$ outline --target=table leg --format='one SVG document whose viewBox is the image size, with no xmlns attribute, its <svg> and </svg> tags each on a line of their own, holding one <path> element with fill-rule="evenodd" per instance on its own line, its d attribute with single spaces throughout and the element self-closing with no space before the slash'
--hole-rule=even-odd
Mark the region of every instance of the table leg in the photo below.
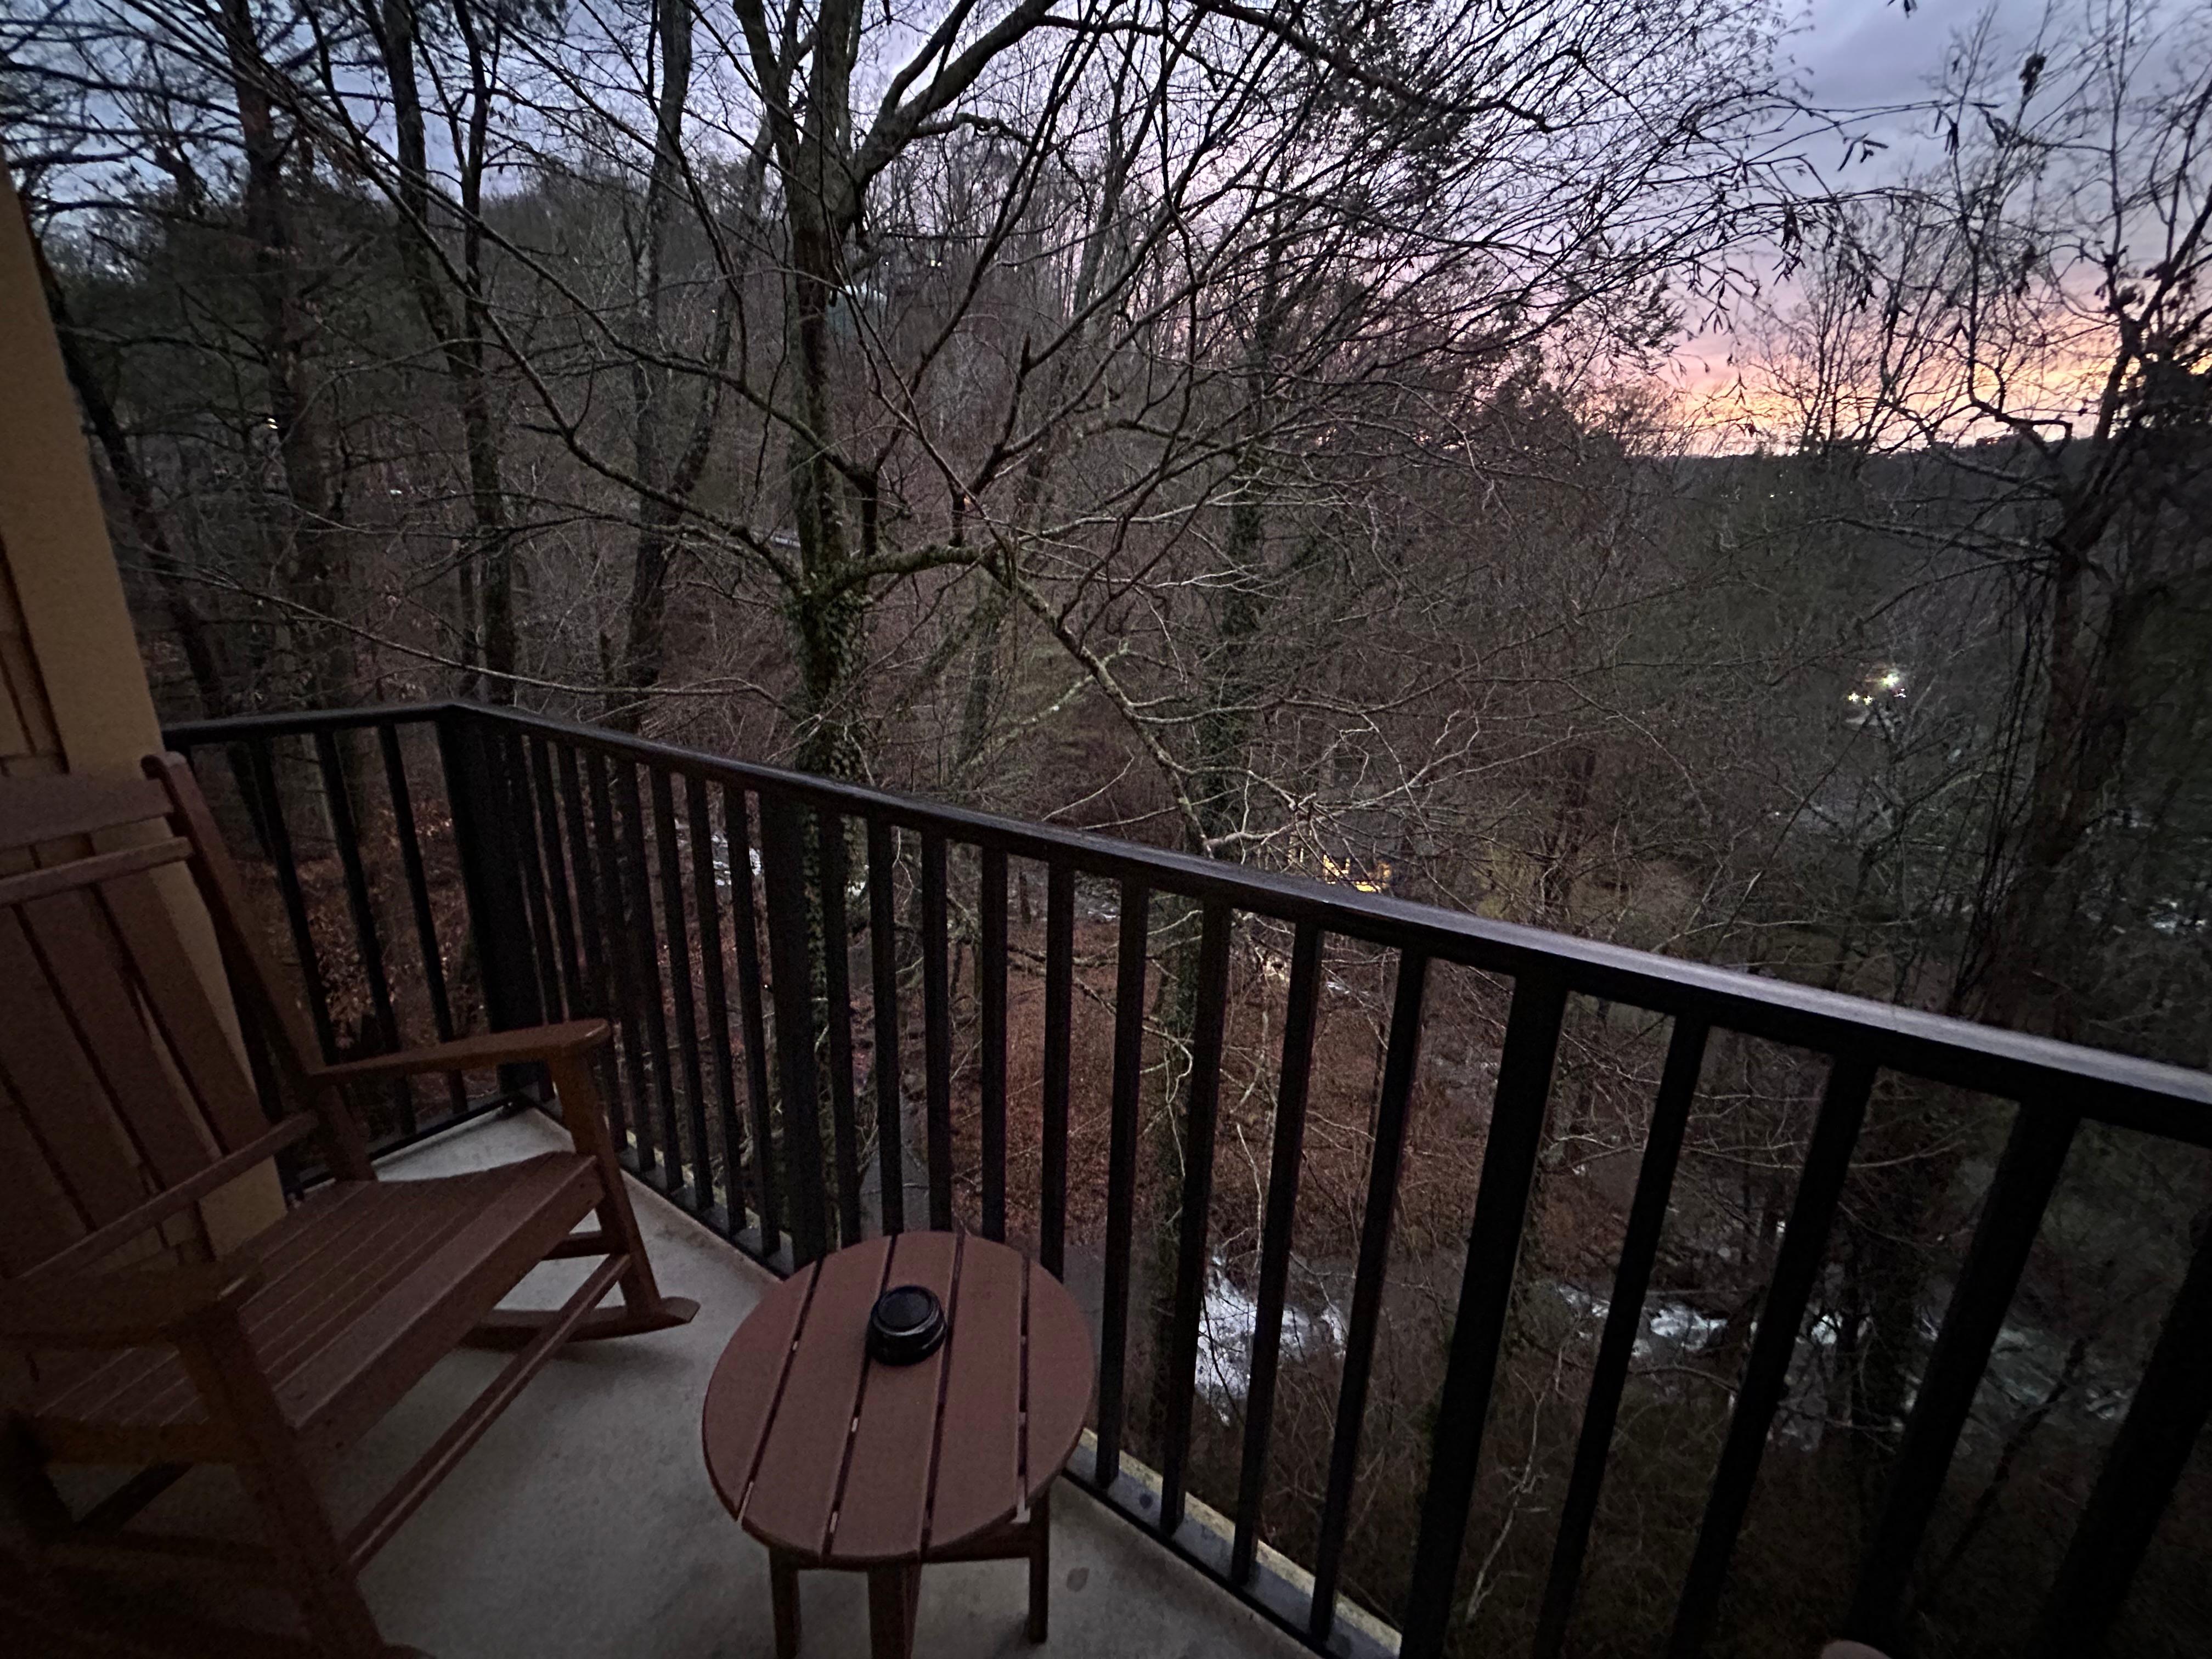
<svg viewBox="0 0 2212 1659">
<path fill-rule="evenodd" d="M 868 1576 L 871 1634 L 871 1659 L 911 1659 L 921 1569 L 917 1563 L 869 1569 Z"/>
<path fill-rule="evenodd" d="M 1036 1499 L 1031 1511 L 1029 1560 L 1029 1599 L 1028 1639 L 1034 1644 L 1042 1644 L 1048 1638 L 1050 1571 L 1050 1488 Z"/>
<path fill-rule="evenodd" d="M 798 1570 L 787 1556 L 772 1550 L 770 1553 L 770 1576 L 776 1659 L 796 1659 L 800 1643 L 800 1617 L 798 1589 Z"/>
</svg>

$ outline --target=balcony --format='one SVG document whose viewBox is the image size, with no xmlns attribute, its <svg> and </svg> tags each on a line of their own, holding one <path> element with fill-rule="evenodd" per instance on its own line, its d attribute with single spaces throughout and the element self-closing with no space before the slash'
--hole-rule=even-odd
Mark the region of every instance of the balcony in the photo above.
<svg viewBox="0 0 2212 1659">
<path fill-rule="evenodd" d="M 513 1654 L 547 1659 L 769 1652 L 769 1589 L 765 1553 L 742 1534 L 705 1482 L 699 1454 L 699 1405 L 720 1348 L 769 1281 L 767 1272 L 668 1203 L 641 1196 L 638 1210 L 664 1289 L 698 1299 L 702 1312 L 692 1325 L 650 1341 L 577 1348 L 541 1376 L 377 1559 L 362 1584 L 386 1639 L 446 1659 Z M 1132 1656 L 1179 1651 L 1291 1656 L 1299 1645 L 1172 1560 L 1099 1504 L 1077 1498 L 1055 1508 L 1054 1653 Z M 1024 1652 L 1024 1577 L 1018 1564 L 933 1567 L 924 1577 L 917 1659 Z M 334 1508 L 343 1519 L 382 1492 L 499 1365 L 498 1356 L 466 1352 L 448 1358 L 343 1464 Z M 481 1118 L 390 1156 L 384 1172 L 397 1178 L 455 1173 L 568 1145 L 556 1127 L 528 1115 Z M 807 1653 L 838 1656 L 867 1651 L 865 1583 L 856 1576 L 811 1573 L 801 1578 Z M 149 1516 L 157 1524 L 251 1539 L 252 1522 L 234 1490 L 207 1476 L 179 1486 Z M 541 1269 L 519 1296 L 524 1304 L 555 1301 L 581 1273 L 566 1262 Z"/>
<path fill-rule="evenodd" d="M 2212 1077 L 1395 900 L 921 802 L 507 711 L 446 704 L 210 722 L 171 732 L 224 811 L 334 1059 L 471 1029 L 601 1014 L 617 1025 L 606 1090 L 670 1288 L 700 1299 L 702 1316 L 680 1336 L 562 1360 L 371 1571 L 367 1587 L 390 1636 L 441 1653 L 765 1650 L 766 1562 L 721 1511 L 697 1466 L 697 1405 L 714 1353 L 772 1273 L 881 1230 L 959 1225 L 1019 1244 L 1067 1280 L 1094 1323 L 1098 1393 L 1055 1549 L 1056 1644 L 1078 1652 L 1803 1652 L 1844 1634 L 1899 1646 L 1948 1635 L 1930 1579 L 1952 1577 L 1994 1523 L 2018 1627 L 1982 1632 L 2010 1651 L 2201 1650 L 2207 1615 L 2188 1559 L 2207 1504 L 2191 1451 L 2212 1399 L 2212 1230 L 2184 1231 L 2140 1340 L 2093 1378 L 2083 1443 L 2035 1453 L 2032 1526 L 2003 1491 L 2021 1452 L 1983 1419 L 2051 1332 L 2030 1306 L 2039 1237 L 2085 1160 L 2146 1156 L 2187 1173 L 2212 1139 Z M 1874 1338 L 1850 1311 L 1838 1225 L 1938 1106 L 1960 1217 L 1904 1322 L 1899 1420 L 1853 1423 L 1841 1351 Z M 539 1133 L 532 1077 L 364 1101 L 397 1174 L 491 1159 Z M 1765 1135 L 1745 1174 L 1747 1296 L 1723 1307 L 1676 1284 L 1694 1160 L 1721 1096 Z M 964 1565 L 924 1577 L 924 1650 L 1018 1651 L 1018 1571 Z M 809 1583 L 810 1651 L 860 1650 L 859 1586 Z M 415 1401 L 358 1455 L 368 1485 L 404 1453 Z M 1640 1104 L 1611 1129 L 1589 1058 Z M 1571 1273 L 1563 1238 L 1604 1247 Z"/>
</svg>

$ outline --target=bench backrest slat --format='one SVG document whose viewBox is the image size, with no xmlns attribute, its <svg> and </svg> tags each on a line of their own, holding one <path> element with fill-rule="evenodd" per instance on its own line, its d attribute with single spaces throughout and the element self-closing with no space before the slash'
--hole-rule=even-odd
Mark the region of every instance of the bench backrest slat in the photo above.
<svg viewBox="0 0 2212 1659">
<path fill-rule="evenodd" d="M 143 1210 L 149 1227 L 176 1206 L 162 1198 L 269 1133 L 270 1125 L 213 993 L 192 962 L 161 886 L 165 866 L 189 866 L 204 896 L 211 891 L 201 835 L 210 827 L 189 775 L 173 764 L 160 776 L 124 780 L 67 775 L 0 780 L 0 1276 L 15 1276 Z M 235 934 L 235 919 L 224 916 L 218 933 Z"/>
</svg>

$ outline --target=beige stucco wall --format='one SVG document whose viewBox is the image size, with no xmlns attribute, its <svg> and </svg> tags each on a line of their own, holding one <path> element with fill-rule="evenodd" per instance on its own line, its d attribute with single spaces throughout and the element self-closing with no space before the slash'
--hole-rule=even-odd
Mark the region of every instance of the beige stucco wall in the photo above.
<svg viewBox="0 0 2212 1659">
<path fill-rule="evenodd" d="M 143 757 L 160 746 L 160 730 L 72 394 L 46 307 L 28 231 L 13 182 L 0 170 L 0 775 L 59 771 L 137 774 Z M 221 1249 L 281 1214 L 282 1197 L 272 1168 L 264 1168 L 211 1196 L 203 1206 L 211 1238 Z M 220 960 L 207 917 L 188 881 L 179 870 L 167 894 L 181 934 L 212 985 L 223 987 Z"/>
</svg>

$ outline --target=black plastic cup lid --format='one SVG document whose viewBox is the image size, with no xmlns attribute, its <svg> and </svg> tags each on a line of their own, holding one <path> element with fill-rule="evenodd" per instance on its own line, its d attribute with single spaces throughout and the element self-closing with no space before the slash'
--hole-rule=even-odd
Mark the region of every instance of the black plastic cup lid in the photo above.
<svg viewBox="0 0 2212 1659">
<path fill-rule="evenodd" d="M 936 1351 L 945 1340 L 947 1324 L 938 1296 L 922 1285 L 902 1285 L 886 1290 L 875 1302 L 869 1317 L 867 1344 L 870 1355 L 880 1363 L 896 1365 L 915 1364 Z"/>
</svg>

